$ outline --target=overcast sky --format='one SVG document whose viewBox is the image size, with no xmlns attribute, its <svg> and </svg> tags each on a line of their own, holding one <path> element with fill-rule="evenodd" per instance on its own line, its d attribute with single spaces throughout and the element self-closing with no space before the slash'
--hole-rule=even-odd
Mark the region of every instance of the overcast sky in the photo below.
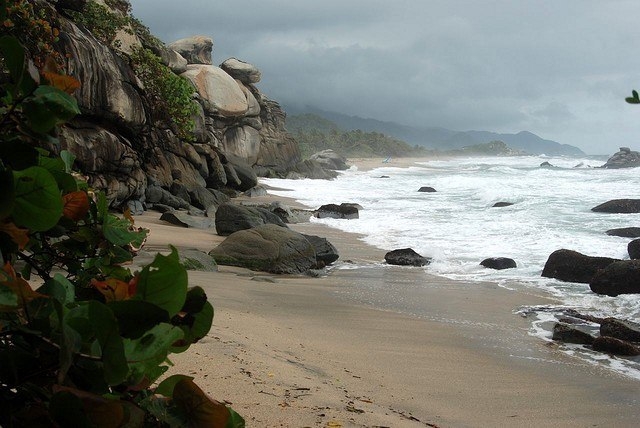
<svg viewBox="0 0 640 428">
<path fill-rule="evenodd" d="M 362 117 L 422 126 L 440 126 L 455 130 L 483 130 L 515 133 L 525 129 L 546 138 L 580 147 L 589 154 L 612 154 L 622 145 L 640 151 L 640 107 L 625 103 L 624 98 L 640 85 L 640 0 L 468 0 L 319 0 L 131 0 L 134 15 L 143 21 L 162 40 L 167 43 L 190 35 L 206 35 L 214 39 L 213 61 L 216 66 L 231 56 L 254 64 L 262 71 L 261 92 L 282 104 L 302 104 Z"/>
</svg>

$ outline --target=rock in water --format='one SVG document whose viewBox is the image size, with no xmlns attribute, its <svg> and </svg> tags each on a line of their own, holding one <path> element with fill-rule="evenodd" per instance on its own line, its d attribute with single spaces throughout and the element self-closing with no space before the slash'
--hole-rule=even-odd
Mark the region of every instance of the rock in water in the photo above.
<svg viewBox="0 0 640 428">
<path fill-rule="evenodd" d="M 636 151 L 632 151 L 627 147 L 620 147 L 619 151 L 610 157 L 607 162 L 601 167 L 611 169 L 627 168 L 636 167 L 640 166 L 640 152 Z"/>
<path fill-rule="evenodd" d="M 597 271 L 604 268 L 617 260 L 605 257 L 594 257 L 585 255 L 578 252 L 566 249 L 561 249 L 553 252 L 549 257 L 540 276 L 558 279 L 562 281 L 584 283 L 589 283 Z"/>
<path fill-rule="evenodd" d="M 339 255 L 337 249 L 325 238 L 313 235 L 309 235 L 303 234 L 308 241 L 314 246 L 316 253 L 317 260 L 324 265 L 329 265 L 338 259 Z"/>
<path fill-rule="evenodd" d="M 635 239 L 630 242 L 627 246 L 628 254 L 629 252 L 630 259 L 640 259 L 640 239 Z"/>
<path fill-rule="evenodd" d="M 612 296 L 617 296 L 621 294 L 636 294 L 640 293 L 640 260 L 619 260 L 606 266 L 595 274 L 589 283 L 591 290 L 596 293 Z"/>
<path fill-rule="evenodd" d="M 640 237 L 640 227 L 629 227 L 625 228 L 621 228 L 606 230 L 606 234 L 610 236 L 617 236 L 622 237 L 635 238 Z"/>
<path fill-rule="evenodd" d="M 317 162 L 323 167 L 327 169 L 334 170 L 344 170 L 348 169 L 346 162 L 346 158 L 337 154 L 332 149 L 328 149 L 323 151 L 313 154 L 309 159 Z"/>
<path fill-rule="evenodd" d="M 580 344 L 584 344 L 589 345 L 593 343 L 594 337 L 587 333 L 580 330 L 573 326 L 569 325 L 565 323 L 556 323 L 554 326 L 552 340 L 560 341 L 566 343 Z"/>
<path fill-rule="evenodd" d="M 640 355 L 640 348 L 632 344 L 616 338 L 605 336 L 601 336 L 594 339 L 592 346 L 594 350 L 615 355 L 628 356 L 635 356 Z"/>
<path fill-rule="evenodd" d="M 426 186 L 422 186 L 424 187 L 420 187 L 418 191 L 419 192 L 433 193 L 437 190 L 432 187 Z"/>
<path fill-rule="evenodd" d="M 480 264 L 485 267 L 500 270 L 512 268 L 516 268 L 517 266 L 516 262 L 513 259 L 504 257 L 496 257 L 492 258 L 488 258 L 482 261 Z"/>
<path fill-rule="evenodd" d="M 409 247 L 404 249 L 398 249 L 390 251 L 385 254 L 385 261 L 390 264 L 396 265 L 415 266 L 422 266 L 430 264 L 431 260 L 432 259 L 422 256 Z"/>
<path fill-rule="evenodd" d="M 349 219 L 355 219 L 359 218 L 358 208 L 352 204 L 346 203 L 342 203 L 341 205 L 331 204 L 322 205 L 317 211 L 316 209 L 315 216 L 318 218 L 326 218 Z"/>
<path fill-rule="evenodd" d="M 640 342 L 640 324 L 633 322 L 610 317 L 603 320 L 600 325 L 600 332 L 601 336 L 607 336 L 614 337 L 621 340 L 636 342 Z"/>
<path fill-rule="evenodd" d="M 614 199 L 616 200 L 611 200 L 597 206 L 590 210 L 596 212 L 611 213 L 640 213 L 640 199 Z"/>
</svg>

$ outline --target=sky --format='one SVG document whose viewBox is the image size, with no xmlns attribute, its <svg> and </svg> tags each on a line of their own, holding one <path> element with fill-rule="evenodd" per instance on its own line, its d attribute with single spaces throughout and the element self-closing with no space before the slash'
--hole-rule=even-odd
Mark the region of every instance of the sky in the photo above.
<svg viewBox="0 0 640 428">
<path fill-rule="evenodd" d="M 527 130 L 544 138 L 579 147 L 588 154 L 614 154 L 621 145 L 640 151 L 640 107 L 624 102 L 634 88 L 640 91 L 640 1 L 634 0 L 316 0 L 131 0 L 134 15 L 165 43 L 193 35 L 204 35 L 213 38 L 213 64 L 218 65 L 231 56 L 253 64 L 263 73 L 257 86 L 266 96 L 284 105 L 309 106 L 350 115 L 424 127 L 443 127 L 458 131 L 477 130 L 511 133 Z"/>
</svg>

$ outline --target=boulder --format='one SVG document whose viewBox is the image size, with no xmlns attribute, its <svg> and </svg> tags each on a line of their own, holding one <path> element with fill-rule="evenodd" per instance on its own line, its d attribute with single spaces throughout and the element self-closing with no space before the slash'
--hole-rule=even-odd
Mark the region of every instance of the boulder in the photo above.
<svg viewBox="0 0 640 428">
<path fill-rule="evenodd" d="M 255 186 L 248 190 L 244 192 L 244 195 L 251 198 L 254 197 L 260 197 L 269 195 L 265 187 L 258 185 L 259 186 Z"/>
<path fill-rule="evenodd" d="M 578 252 L 566 249 L 561 249 L 553 252 L 549 257 L 542 272 L 542 277 L 554 278 L 562 281 L 584 283 L 589 283 L 598 270 L 602 269 L 616 261 L 615 259 L 604 257 L 594 257 L 585 255 Z"/>
<path fill-rule="evenodd" d="M 188 65 L 187 70 L 180 75 L 192 82 L 203 102 L 206 113 L 215 113 L 225 117 L 236 117 L 243 116 L 248 110 L 248 105 L 246 97 L 241 89 L 235 80 L 221 69 L 211 65 Z"/>
<path fill-rule="evenodd" d="M 597 206 L 590 210 L 596 212 L 611 213 L 640 213 L 640 199 L 614 199 L 616 200 L 611 200 Z"/>
<path fill-rule="evenodd" d="M 594 337 L 590 335 L 590 334 L 580 330 L 574 326 L 559 322 L 554 325 L 553 332 L 552 340 L 559 341 L 566 343 L 581 344 L 590 345 L 594 342 Z"/>
<path fill-rule="evenodd" d="M 316 266 L 316 254 L 313 246 L 302 234 L 283 227 L 272 224 L 266 224 L 251 229 L 241 230 L 230 235 L 221 243 L 209 253 L 218 264 L 244 267 L 248 269 L 280 274 L 298 274 L 303 273 Z"/>
<path fill-rule="evenodd" d="M 228 128 L 224 134 L 222 142 L 222 148 L 226 155 L 241 159 L 247 164 L 252 165 L 257 161 L 260 145 L 260 136 L 259 131 L 250 126 L 237 126 Z"/>
<path fill-rule="evenodd" d="M 309 210 L 299 209 L 289 207 L 285 205 L 279 201 L 273 201 L 268 207 L 269 210 L 280 217 L 285 223 L 290 224 L 301 223 L 308 222 L 312 214 Z"/>
<path fill-rule="evenodd" d="M 129 211 L 131 215 L 142 215 L 144 212 L 144 208 L 143 203 L 139 200 L 131 200 L 127 201 L 126 206 Z"/>
<path fill-rule="evenodd" d="M 590 288 L 594 293 L 615 296 L 622 294 L 636 294 L 640 293 L 640 260 L 620 260 L 609 264 L 595 274 L 589 283 Z"/>
<path fill-rule="evenodd" d="M 162 213 L 160 220 L 168 222 L 168 223 L 183 227 L 201 229 L 209 229 L 213 227 L 214 223 L 213 219 L 206 217 L 201 217 L 193 216 L 183 211 L 169 211 Z"/>
<path fill-rule="evenodd" d="M 540 164 L 540 167 L 545 168 L 554 168 L 556 167 L 547 161 L 545 161 Z"/>
<path fill-rule="evenodd" d="M 404 249 L 398 249 L 390 251 L 385 254 L 385 261 L 389 264 L 397 265 L 414 266 L 422 266 L 430 264 L 431 259 L 420 255 L 410 248 L 406 248 Z"/>
<path fill-rule="evenodd" d="M 603 320 L 600 325 L 600 335 L 614 337 L 621 340 L 636 342 L 640 342 L 640 324 L 630 321 L 617 319 L 617 318 L 610 317 Z"/>
<path fill-rule="evenodd" d="M 336 171 L 324 168 L 322 164 L 317 161 L 309 159 L 305 159 L 305 160 L 298 162 L 289 172 L 286 177 L 288 179 L 299 179 L 303 178 L 318 179 L 331 179 L 335 178 L 339 175 Z"/>
<path fill-rule="evenodd" d="M 242 159 L 231 156 L 227 156 L 228 162 L 226 166 L 228 166 L 232 168 L 239 183 L 236 188 L 241 191 L 246 191 L 254 187 L 258 184 L 258 178 L 255 172 L 252 168 L 247 162 Z"/>
<path fill-rule="evenodd" d="M 640 355 L 640 347 L 616 338 L 605 336 L 602 336 L 595 338 L 592 344 L 593 349 L 597 351 L 615 355 L 626 356 L 635 356 Z"/>
<path fill-rule="evenodd" d="M 208 272 L 214 272 L 218 271 L 218 267 L 214 259 L 205 252 L 195 249 L 181 249 L 179 252 L 179 259 L 181 264 L 188 270 Z"/>
<path fill-rule="evenodd" d="M 627 248 L 630 259 L 640 259 L 640 239 L 635 239 L 628 243 Z"/>
<path fill-rule="evenodd" d="M 337 154 L 337 153 L 330 149 L 315 153 L 308 159 L 318 162 L 323 168 L 331 170 L 344 170 L 348 169 L 348 165 L 346 163 L 346 158 Z"/>
<path fill-rule="evenodd" d="M 505 207 L 514 205 L 514 204 L 510 202 L 506 202 L 500 201 L 502 202 L 497 202 L 491 207 Z"/>
<path fill-rule="evenodd" d="M 619 151 L 611 156 L 603 166 L 602 164 L 602 168 L 614 169 L 625 168 L 629 168 L 636 167 L 640 166 L 640 152 L 636 151 L 632 151 L 627 147 L 620 147 Z"/>
<path fill-rule="evenodd" d="M 210 210 L 212 207 L 216 207 L 230 200 L 230 198 L 221 192 L 206 188 L 202 186 L 197 186 L 190 190 L 189 193 L 191 203 L 196 207 L 206 211 Z"/>
<path fill-rule="evenodd" d="M 483 260 L 480 264 L 485 267 L 493 269 L 500 270 L 512 268 L 516 268 L 517 266 L 516 262 L 513 259 L 504 257 L 494 257 L 492 258 L 488 258 Z"/>
<path fill-rule="evenodd" d="M 267 224 L 273 224 L 287 228 L 286 224 L 275 214 L 264 208 L 244 206 L 232 203 L 225 203 L 219 206 L 215 214 L 215 224 L 217 233 L 222 236 L 227 236 L 240 230 L 248 229 Z"/>
<path fill-rule="evenodd" d="M 312 244 L 314 248 L 316 253 L 316 257 L 318 264 L 324 266 L 329 265 L 338 259 L 339 255 L 337 249 L 325 238 L 313 235 L 309 235 L 303 234 L 304 237 Z"/>
<path fill-rule="evenodd" d="M 209 37 L 196 35 L 191 37 L 181 39 L 173 42 L 167 45 L 168 48 L 173 50 L 180 54 L 190 64 L 199 64 L 212 65 L 212 56 L 213 40 Z"/>
<path fill-rule="evenodd" d="M 437 192 L 435 191 L 437 190 L 432 187 L 426 186 L 424 186 L 419 188 L 418 192 L 425 192 L 430 193 Z"/>
<path fill-rule="evenodd" d="M 167 47 L 164 45 L 152 45 L 148 48 L 161 59 L 162 63 L 171 69 L 175 74 L 180 74 L 186 71 L 188 63 L 186 59 L 176 51 Z"/>
<path fill-rule="evenodd" d="M 348 219 L 355 219 L 359 218 L 358 208 L 351 204 L 345 203 L 340 204 L 342 205 L 330 204 L 326 204 L 321 206 L 314 212 L 314 216 L 318 218 L 325 218 Z"/>
<path fill-rule="evenodd" d="M 629 227 L 625 228 L 619 228 L 607 230 L 606 233 L 607 235 L 614 236 L 632 238 L 636 238 L 640 237 L 640 227 Z"/>
<path fill-rule="evenodd" d="M 223 62 L 220 66 L 222 69 L 235 79 L 239 80 L 243 83 L 248 84 L 254 84 L 260 82 L 261 74 L 259 70 L 252 64 L 233 58 L 229 58 Z"/>
</svg>

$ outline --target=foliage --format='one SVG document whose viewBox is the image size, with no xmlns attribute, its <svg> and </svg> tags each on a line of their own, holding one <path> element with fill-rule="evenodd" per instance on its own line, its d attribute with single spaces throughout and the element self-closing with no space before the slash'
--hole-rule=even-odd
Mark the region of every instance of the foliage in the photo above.
<svg viewBox="0 0 640 428">
<path fill-rule="evenodd" d="M 9 78 L 0 87 L 0 426 L 71 426 L 90 427 L 195 426 L 243 427 L 244 420 L 223 404 L 210 399 L 189 377 L 178 375 L 167 378 L 155 388 L 150 387 L 168 369 L 168 354 L 185 350 L 210 330 L 214 310 L 201 287 L 189 288 L 187 274 L 174 247 L 167 256 L 158 254 L 151 264 L 134 273 L 125 267 L 145 240 L 148 231 L 134 227 L 132 216 L 118 217 L 108 212 L 106 198 L 89 190 L 85 181 L 72 172 L 73 156 L 65 150 L 55 157 L 40 147 L 53 143 L 56 126 L 79 112 L 74 98 L 67 92 L 76 89 L 71 77 L 45 72 L 46 84 L 38 84 L 29 64 L 26 51 L 16 38 L 4 35 L 0 40 L 0 54 Z"/>
<path fill-rule="evenodd" d="M 179 137 L 188 140 L 193 140 L 193 134 L 194 122 L 192 118 L 197 112 L 197 105 L 193 99 L 194 89 L 190 82 L 172 72 L 167 66 L 162 63 L 160 58 L 146 47 L 135 48 L 131 56 L 132 65 L 136 74 L 142 81 L 145 89 L 156 109 L 162 113 L 164 118 L 174 123 Z"/>
<path fill-rule="evenodd" d="M 632 91 L 632 96 L 625 99 L 627 103 L 632 104 L 640 104 L 640 96 L 639 96 L 637 91 L 635 90 Z"/>
<path fill-rule="evenodd" d="M 68 11 L 69 15 L 73 18 L 75 22 L 83 25 L 99 40 L 107 46 L 112 46 L 119 47 L 119 43 L 116 39 L 117 33 L 128 26 L 129 22 L 128 16 L 113 12 L 109 7 L 92 0 L 89 0 L 81 12 L 75 11 Z"/>
</svg>

